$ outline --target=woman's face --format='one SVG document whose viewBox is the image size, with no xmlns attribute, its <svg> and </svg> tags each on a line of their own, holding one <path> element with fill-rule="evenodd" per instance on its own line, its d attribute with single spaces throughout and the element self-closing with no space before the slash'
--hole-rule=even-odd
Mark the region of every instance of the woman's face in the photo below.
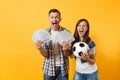
<svg viewBox="0 0 120 80">
<path fill-rule="evenodd" d="M 87 23 L 84 21 L 82 21 L 82 23 L 81 21 L 77 27 L 77 30 L 80 37 L 84 37 L 84 34 L 85 36 L 87 29 L 88 31 Z"/>
</svg>

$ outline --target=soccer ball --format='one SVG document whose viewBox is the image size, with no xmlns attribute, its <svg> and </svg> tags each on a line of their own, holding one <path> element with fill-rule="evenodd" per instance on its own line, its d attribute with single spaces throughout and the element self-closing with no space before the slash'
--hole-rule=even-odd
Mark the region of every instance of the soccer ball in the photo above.
<svg viewBox="0 0 120 80">
<path fill-rule="evenodd" d="M 87 52 L 89 49 L 88 43 L 87 45 L 85 42 L 78 42 L 74 44 L 72 48 L 73 53 L 76 57 L 80 57 L 82 53 Z"/>
</svg>

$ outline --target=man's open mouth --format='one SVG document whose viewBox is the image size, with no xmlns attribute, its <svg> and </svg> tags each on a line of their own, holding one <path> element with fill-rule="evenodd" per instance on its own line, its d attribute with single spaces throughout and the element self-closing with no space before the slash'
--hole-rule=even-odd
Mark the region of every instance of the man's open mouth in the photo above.
<svg viewBox="0 0 120 80">
<path fill-rule="evenodd" d="M 53 23 L 51 24 L 56 25 L 58 23 Z"/>
</svg>

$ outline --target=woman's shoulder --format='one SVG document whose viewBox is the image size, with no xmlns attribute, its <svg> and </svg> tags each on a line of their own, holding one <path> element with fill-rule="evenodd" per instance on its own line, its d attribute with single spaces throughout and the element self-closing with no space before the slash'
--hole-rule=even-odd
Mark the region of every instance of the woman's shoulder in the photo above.
<svg viewBox="0 0 120 80">
<path fill-rule="evenodd" d="M 96 46 L 95 42 L 91 39 L 90 40 L 88 44 L 90 48 L 92 48 Z"/>
</svg>

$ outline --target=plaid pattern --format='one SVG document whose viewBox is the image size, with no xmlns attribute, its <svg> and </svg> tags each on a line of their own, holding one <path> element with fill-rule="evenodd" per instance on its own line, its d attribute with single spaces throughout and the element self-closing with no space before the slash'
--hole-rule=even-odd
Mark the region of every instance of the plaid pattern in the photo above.
<svg viewBox="0 0 120 80">
<path fill-rule="evenodd" d="M 48 51 L 49 57 L 48 58 L 44 57 L 43 71 L 47 74 L 51 76 L 55 76 L 55 58 L 54 54 L 52 50 L 53 50 L 52 47 L 52 41 L 47 41 L 49 42 L 45 42 L 43 45 L 43 48 Z M 59 44 L 58 43 L 59 48 L 60 58 L 61 67 L 61 71 L 63 76 L 67 74 L 68 74 L 69 66 L 69 58 L 63 55 L 64 54 L 62 48 L 63 47 Z M 64 31 L 64 30 L 68 31 L 66 28 L 60 27 L 59 31 Z M 51 29 L 49 28 L 50 29 L 46 29 L 51 35 Z"/>
</svg>

